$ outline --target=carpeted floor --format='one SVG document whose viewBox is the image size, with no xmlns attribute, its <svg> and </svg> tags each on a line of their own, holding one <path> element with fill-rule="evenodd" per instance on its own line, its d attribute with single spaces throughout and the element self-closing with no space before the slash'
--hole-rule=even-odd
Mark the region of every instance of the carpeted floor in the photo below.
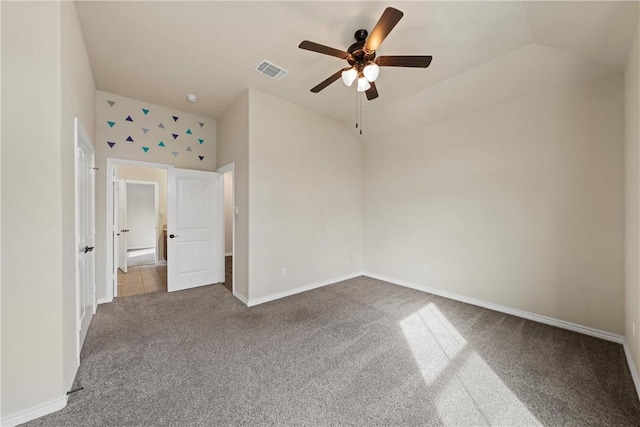
<svg viewBox="0 0 640 427">
<path fill-rule="evenodd" d="M 570 425 L 583 426 L 640 425 L 640 405 L 620 345 L 367 278 L 361 277 L 248 309 L 220 285 L 173 293 L 156 293 L 125 298 L 100 306 L 87 336 L 75 385 L 86 389 L 71 395 L 67 408 L 27 424 L 31 426 L 164 425 L 390 425 Z"/>
</svg>

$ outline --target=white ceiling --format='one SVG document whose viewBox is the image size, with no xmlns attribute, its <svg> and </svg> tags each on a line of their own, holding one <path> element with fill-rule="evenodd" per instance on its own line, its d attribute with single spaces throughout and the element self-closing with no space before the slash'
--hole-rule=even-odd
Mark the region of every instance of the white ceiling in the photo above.
<svg viewBox="0 0 640 427">
<path fill-rule="evenodd" d="M 355 107 L 355 89 L 345 87 L 339 80 L 317 95 L 308 90 L 345 65 L 340 59 L 299 49 L 298 44 L 304 39 L 344 50 L 353 42 L 353 33 L 361 27 L 371 31 L 385 7 L 392 6 L 404 12 L 403 18 L 378 50 L 378 55 L 429 54 L 435 57 L 429 69 L 382 68 L 377 82 L 380 98 L 365 103 L 365 112 L 377 130 L 401 128 L 411 121 L 435 121 L 553 87 L 568 80 L 585 81 L 614 72 L 623 67 L 638 18 L 638 2 L 373 2 L 155 2 L 76 2 L 97 89 L 217 119 L 246 88 L 251 87 L 298 104 L 347 123 L 353 122 Z M 277 82 L 253 70 L 265 58 L 291 72 L 282 80 Z M 196 93 L 199 98 L 196 104 L 187 103 L 186 93 Z M 389 112 L 401 108 L 407 113 L 389 120 Z"/>
</svg>

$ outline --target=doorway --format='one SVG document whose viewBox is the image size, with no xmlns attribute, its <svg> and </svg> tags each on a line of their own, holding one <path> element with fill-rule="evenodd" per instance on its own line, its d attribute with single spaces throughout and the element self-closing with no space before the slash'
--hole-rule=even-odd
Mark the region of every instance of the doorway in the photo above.
<svg viewBox="0 0 640 427">
<path fill-rule="evenodd" d="M 234 198 L 234 164 L 232 163 L 219 169 L 218 172 L 222 174 L 223 186 L 223 202 L 224 210 L 223 214 L 224 228 L 224 281 L 223 285 L 233 294 L 235 281 L 234 277 L 235 225 L 235 216 L 236 212 Z"/>
<path fill-rule="evenodd" d="M 106 231 L 107 301 L 119 296 L 158 291 L 162 289 L 171 292 L 224 282 L 224 234 L 222 186 L 221 173 L 177 168 L 171 165 L 120 159 L 107 158 Z M 149 179 L 122 175 L 128 167 L 138 167 L 145 171 L 158 170 L 166 176 L 166 191 L 159 185 L 159 199 L 156 255 L 166 259 L 166 265 L 161 258 L 155 265 L 138 266 L 139 274 L 130 275 L 129 268 L 126 276 L 118 278 L 119 265 L 124 263 L 121 255 L 125 252 L 119 236 L 128 227 L 120 227 L 118 223 L 120 194 L 117 189 L 127 188 L 118 184 L 122 178 L 143 181 L 153 181 Z M 125 290 L 124 285 L 137 285 Z M 152 285 L 144 287 L 148 280 Z M 163 196 L 166 207 L 163 209 Z"/>
</svg>

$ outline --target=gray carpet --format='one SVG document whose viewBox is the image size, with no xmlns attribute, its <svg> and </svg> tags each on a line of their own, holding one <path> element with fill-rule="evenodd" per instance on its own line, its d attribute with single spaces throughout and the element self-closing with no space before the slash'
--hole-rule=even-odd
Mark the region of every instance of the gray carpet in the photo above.
<svg viewBox="0 0 640 427">
<path fill-rule="evenodd" d="M 156 293 L 125 298 L 100 306 L 87 336 L 75 385 L 86 389 L 72 395 L 67 408 L 27 424 L 31 426 L 94 425 L 452 425 L 640 425 L 640 407 L 620 345 L 367 278 L 361 277 L 248 309 L 220 285 L 173 293 Z"/>
</svg>

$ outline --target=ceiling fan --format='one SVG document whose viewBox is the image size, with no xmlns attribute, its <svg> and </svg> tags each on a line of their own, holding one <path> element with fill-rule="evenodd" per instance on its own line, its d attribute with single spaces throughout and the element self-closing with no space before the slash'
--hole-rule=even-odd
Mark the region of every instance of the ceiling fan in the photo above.
<svg viewBox="0 0 640 427">
<path fill-rule="evenodd" d="M 306 40 L 299 44 L 299 48 L 345 59 L 350 65 L 338 71 L 310 90 L 316 94 L 342 77 L 344 83 L 350 87 L 357 78 L 357 92 L 365 92 L 368 100 L 372 100 L 378 97 L 375 81 L 379 72 L 379 67 L 389 66 L 402 67 L 412 67 L 425 68 L 429 66 L 432 60 L 432 56 L 380 56 L 376 58 L 376 51 L 387 36 L 403 16 L 403 12 L 393 8 L 387 7 L 369 35 L 365 29 L 357 30 L 354 35 L 356 42 L 345 51 L 336 49 Z"/>
</svg>

